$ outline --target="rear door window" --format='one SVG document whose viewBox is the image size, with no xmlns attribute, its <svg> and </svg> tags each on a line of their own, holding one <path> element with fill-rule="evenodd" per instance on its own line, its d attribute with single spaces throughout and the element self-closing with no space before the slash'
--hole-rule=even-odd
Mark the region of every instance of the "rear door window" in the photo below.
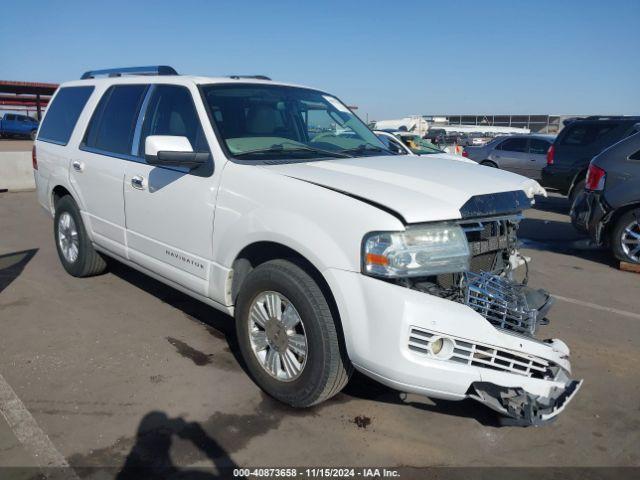
<svg viewBox="0 0 640 480">
<path fill-rule="evenodd" d="M 608 123 L 606 124 L 586 124 L 576 125 L 569 127 L 569 131 L 565 134 L 561 144 L 565 145 L 582 146 L 591 144 L 598 140 L 619 126 L 617 123 Z"/>
<path fill-rule="evenodd" d="M 501 143 L 497 148 L 504 151 L 519 152 L 523 153 L 526 152 L 527 146 L 527 138 L 510 138 Z"/>
<path fill-rule="evenodd" d="M 85 135 L 84 146 L 105 152 L 121 155 L 130 155 L 135 126 L 142 101 L 148 85 L 120 85 L 110 87 L 101 99 L 94 113 Z"/>
<path fill-rule="evenodd" d="M 534 154 L 546 154 L 551 144 L 547 140 L 537 139 L 532 138 L 530 140 L 529 153 Z"/>
<path fill-rule="evenodd" d="M 48 109 L 38 135 L 38 140 L 64 145 L 68 143 L 80 115 L 94 89 L 94 86 L 82 86 L 80 87 L 65 87 L 60 89 Z"/>
</svg>

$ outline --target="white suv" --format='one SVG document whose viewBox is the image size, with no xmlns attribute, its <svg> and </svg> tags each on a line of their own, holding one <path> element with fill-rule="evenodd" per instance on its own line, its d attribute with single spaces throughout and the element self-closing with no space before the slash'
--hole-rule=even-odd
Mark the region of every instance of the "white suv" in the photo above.
<svg viewBox="0 0 640 480">
<path fill-rule="evenodd" d="M 255 382 L 273 397 L 300 408 L 327 400 L 345 386 L 353 368 L 395 389 L 453 400 L 474 398 L 519 424 L 540 424 L 558 415 L 582 384 L 570 378 L 569 350 L 561 340 L 535 340 L 534 335 L 551 303 L 549 294 L 513 281 L 513 271 L 525 262 L 516 249 L 516 229 L 522 213 L 543 190 L 535 181 L 507 172 L 453 160 L 392 154 L 355 114 L 336 97 L 318 90 L 273 82 L 264 76 L 212 78 L 178 75 L 171 67 L 147 67 L 88 72 L 79 80 L 63 84 L 56 93 L 39 130 L 33 155 L 39 202 L 54 218 L 54 235 L 61 263 L 72 276 L 84 277 L 104 272 L 106 254 L 234 317 L 242 355 Z"/>
</svg>

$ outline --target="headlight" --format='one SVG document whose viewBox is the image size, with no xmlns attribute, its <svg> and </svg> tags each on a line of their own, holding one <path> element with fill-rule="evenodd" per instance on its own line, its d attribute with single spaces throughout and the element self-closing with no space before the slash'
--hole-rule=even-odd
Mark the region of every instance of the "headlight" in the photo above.
<svg viewBox="0 0 640 480">
<path fill-rule="evenodd" d="M 390 278 L 424 276 L 465 271 L 469 269 L 469 263 L 470 253 L 465 234 L 458 224 L 435 224 L 424 226 L 407 228 L 405 232 L 374 232 L 367 235 L 363 241 L 363 272 L 370 275 Z"/>
</svg>

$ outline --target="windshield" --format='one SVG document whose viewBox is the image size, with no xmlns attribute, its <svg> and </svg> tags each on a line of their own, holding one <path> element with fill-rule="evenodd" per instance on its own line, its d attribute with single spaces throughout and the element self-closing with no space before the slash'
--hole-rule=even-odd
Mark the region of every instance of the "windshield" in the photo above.
<svg viewBox="0 0 640 480">
<path fill-rule="evenodd" d="M 236 158 L 245 160 L 286 159 L 318 159 L 390 154 L 386 147 L 366 125 L 335 97 L 313 90 L 273 85 L 243 84 L 226 85 L 206 85 L 202 89 L 204 99 L 210 110 L 213 121 L 229 152 Z"/>
</svg>

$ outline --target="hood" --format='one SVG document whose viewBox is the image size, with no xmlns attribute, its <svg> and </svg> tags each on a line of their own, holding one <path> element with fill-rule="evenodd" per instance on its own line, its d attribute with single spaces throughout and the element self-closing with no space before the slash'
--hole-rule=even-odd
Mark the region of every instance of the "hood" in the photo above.
<svg viewBox="0 0 640 480">
<path fill-rule="evenodd" d="M 380 206 L 397 214 L 407 223 L 414 223 L 463 218 L 460 210 L 472 197 L 507 192 L 522 191 L 531 199 L 538 194 L 546 196 L 546 192 L 536 181 L 506 171 L 451 159 L 413 156 L 382 156 L 270 165 L 262 167 L 280 174 L 338 191 Z"/>
</svg>

